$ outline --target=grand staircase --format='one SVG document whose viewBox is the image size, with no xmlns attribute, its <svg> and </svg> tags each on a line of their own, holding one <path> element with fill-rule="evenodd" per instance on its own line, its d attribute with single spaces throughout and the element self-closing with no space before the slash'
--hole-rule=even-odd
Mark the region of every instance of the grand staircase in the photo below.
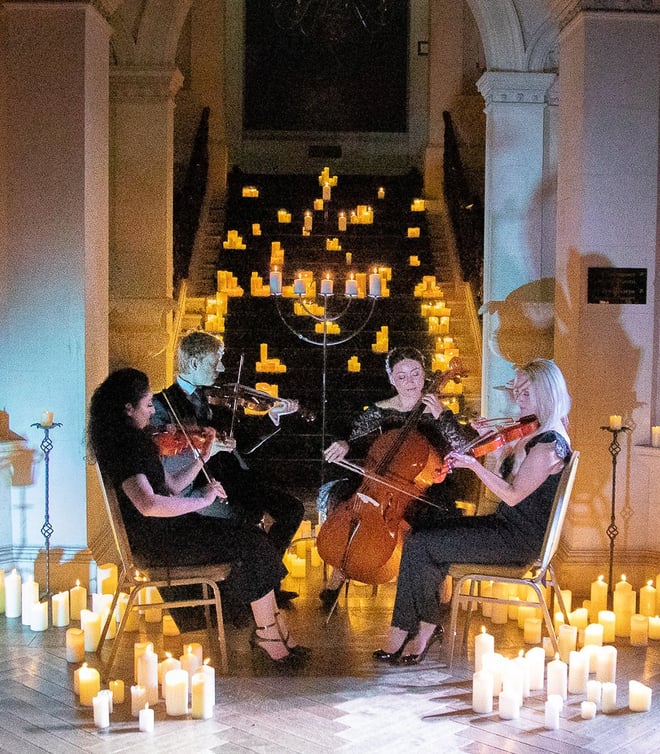
<svg viewBox="0 0 660 754">
<path fill-rule="evenodd" d="M 447 358 L 457 351 L 467 376 L 446 401 L 456 411 L 466 416 L 477 414 L 480 394 L 480 333 L 469 286 L 461 281 L 446 214 L 419 201 L 423 190 L 418 174 L 393 177 L 339 175 L 328 200 L 323 202 L 320 176 L 247 175 L 236 172 L 229 176 L 227 195 L 204 206 L 189 273 L 187 307 L 181 321 L 182 330 L 203 328 L 222 335 L 226 344 L 226 381 L 235 381 L 241 364 L 240 383 L 253 387 L 259 383 L 277 387 L 279 396 L 297 398 L 314 421 L 295 416 L 284 417 L 281 430 L 250 455 L 250 464 L 281 480 L 304 500 L 311 517 L 315 516 L 315 496 L 329 471 L 321 461 L 321 450 L 336 437 L 346 437 L 353 415 L 365 404 L 392 394 L 384 369 L 385 353 L 394 346 L 413 345 L 426 354 L 428 367 L 445 371 Z M 295 277 L 305 271 L 313 276 L 317 293 L 329 273 L 335 294 L 327 299 L 327 318 L 336 320 L 341 332 L 323 334 L 323 325 L 307 315 L 291 291 Z M 378 269 L 384 296 L 375 300 L 363 295 L 349 301 L 344 296 L 345 279 L 351 275 L 367 290 L 373 269 Z M 282 275 L 283 296 L 270 296 L 270 272 L 276 268 Z M 361 208 L 372 208 L 372 222 L 351 222 L 351 214 Z M 322 315 L 323 297 L 316 296 L 306 307 L 319 306 L 317 317 Z M 338 213 L 345 212 L 346 230 L 339 231 Z M 304 234 L 305 212 L 311 217 L 311 228 Z M 283 209 L 292 218 L 282 223 Z"/>
</svg>

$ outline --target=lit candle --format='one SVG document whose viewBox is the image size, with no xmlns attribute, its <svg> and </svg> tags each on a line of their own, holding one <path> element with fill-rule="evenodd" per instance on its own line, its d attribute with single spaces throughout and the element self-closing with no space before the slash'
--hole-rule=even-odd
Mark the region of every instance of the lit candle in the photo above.
<svg viewBox="0 0 660 754">
<path fill-rule="evenodd" d="M 85 609 L 81 611 L 80 622 L 81 620 L 81 627 L 84 633 L 84 644 L 86 652 L 92 652 L 96 651 L 100 639 L 101 627 L 101 614 Z"/>
<path fill-rule="evenodd" d="M 341 231 L 346 231 L 347 227 L 347 220 L 346 215 L 344 212 L 340 212 L 338 216 L 338 230 Z"/>
<path fill-rule="evenodd" d="M 78 663 L 83 661 L 85 656 L 84 643 L 84 633 L 82 629 L 78 628 L 71 628 L 66 631 L 65 641 L 66 647 L 66 660 L 70 663 Z"/>
<path fill-rule="evenodd" d="M 617 650 L 613 645 L 607 645 L 599 648 L 596 657 L 596 679 L 604 683 L 610 682 L 611 683 L 615 682 L 616 676 Z"/>
<path fill-rule="evenodd" d="M 603 625 L 596 623 L 587 625 L 584 632 L 583 643 L 584 646 L 593 645 L 598 646 L 602 646 L 603 643 L 604 629 Z"/>
<path fill-rule="evenodd" d="M 93 706 L 93 699 L 98 693 L 100 689 L 100 675 L 97 669 L 84 665 L 78 670 L 78 684 L 81 706 Z"/>
<path fill-rule="evenodd" d="M 191 681 L 191 714 L 194 719 L 210 719 L 213 715 L 213 710 L 215 703 L 215 670 L 206 662 L 193 673 Z"/>
<path fill-rule="evenodd" d="M 329 272 L 326 276 L 326 278 L 321 280 L 320 290 L 320 294 L 324 296 L 328 296 L 333 294 L 333 286 L 334 282 L 331 278 Z"/>
<path fill-rule="evenodd" d="M 484 670 L 479 670 L 473 674 L 472 697 L 472 710 L 478 714 L 490 714 L 493 710 L 493 675 L 490 671 Z"/>
<path fill-rule="evenodd" d="M 571 651 L 569 657 L 568 680 L 568 692 L 577 694 L 585 693 L 589 674 L 589 661 L 585 654 L 577 651 Z"/>
<path fill-rule="evenodd" d="M 611 430 L 621 430 L 622 424 L 622 417 L 619 415 L 611 415 L 609 418 L 609 426 Z"/>
<path fill-rule="evenodd" d="M 131 697 L 131 712 L 132 716 L 138 718 L 140 710 L 144 708 L 147 703 L 147 694 L 146 689 L 138 685 L 134 685 L 130 687 Z"/>
<path fill-rule="evenodd" d="M 656 640 L 660 639 L 660 616 L 656 615 L 656 616 L 649 617 L 649 639 Z"/>
<path fill-rule="evenodd" d="M 125 699 L 125 688 L 124 681 L 120 679 L 115 679 L 108 682 L 109 689 L 112 693 L 113 700 L 113 704 L 123 704 Z"/>
<path fill-rule="evenodd" d="M 184 645 L 184 653 L 180 656 L 179 660 L 181 664 L 181 670 L 185 671 L 188 675 L 190 679 L 194 671 L 201 665 L 201 661 L 197 654 L 193 650 L 192 645 Z M 169 671 L 165 678 L 173 671 Z"/>
<path fill-rule="evenodd" d="M 158 681 L 161 686 L 164 684 L 164 677 L 169 670 L 178 669 L 182 668 L 179 660 L 172 657 L 171 653 L 166 652 L 166 657 L 158 666 Z"/>
<path fill-rule="evenodd" d="M 330 184 L 327 182 L 323 184 L 322 191 L 322 199 L 325 201 L 330 201 L 331 197 L 331 188 Z"/>
<path fill-rule="evenodd" d="M 604 611 L 600 611 L 598 615 L 598 623 L 603 626 L 603 643 L 611 643 L 615 641 L 615 615 L 613 611 L 606 610 Z"/>
<path fill-rule="evenodd" d="M 597 708 L 595 703 L 592 701 L 586 700 L 581 702 L 581 718 L 584 719 L 589 720 L 593 719 L 596 715 Z"/>
<path fill-rule="evenodd" d="M 69 596 L 69 591 L 60 592 L 52 596 L 52 604 L 53 626 L 58 627 L 63 627 L 68 625 L 70 621 Z"/>
<path fill-rule="evenodd" d="M 660 447 L 660 426 L 651 426 L 651 443 L 652 447 Z"/>
<path fill-rule="evenodd" d="M 294 282 L 294 295 L 306 295 L 306 284 L 303 278 L 299 275 Z"/>
<path fill-rule="evenodd" d="M 153 650 L 153 645 L 149 644 L 146 649 L 138 658 L 137 679 L 137 685 L 143 687 L 146 691 L 147 701 L 152 705 L 158 703 L 158 659 L 156 654 Z"/>
<path fill-rule="evenodd" d="M 114 595 L 117 587 L 118 577 L 118 569 L 116 564 L 112 563 L 106 563 L 97 567 L 97 588 L 99 593 L 107 595 Z"/>
<path fill-rule="evenodd" d="M 654 616 L 656 612 L 656 589 L 654 588 L 652 580 L 648 580 L 646 585 L 640 589 L 639 596 L 639 614 L 646 616 Z"/>
<path fill-rule="evenodd" d="M 282 289 L 282 274 L 280 270 L 275 266 L 270 273 L 270 291 L 271 295 L 281 295 Z"/>
<path fill-rule="evenodd" d="M 483 670 L 486 670 L 493 675 L 493 694 L 498 696 L 502 689 L 502 682 L 505 664 L 509 661 L 499 653 L 491 652 L 484 655 L 482 659 Z"/>
<path fill-rule="evenodd" d="M 483 658 L 485 654 L 494 652 L 494 636 L 486 632 L 485 626 L 481 626 L 481 632 L 475 635 L 474 649 L 475 667 L 475 671 L 477 672 L 483 669 Z"/>
<path fill-rule="evenodd" d="M 82 610 L 87 608 L 87 592 L 86 588 L 81 586 L 79 580 L 76 580 L 76 586 L 71 588 L 69 591 L 70 599 L 70 618 L 73 620 L 80 620 L 80 615 Z"/>
<path fill-rule="evenodd" d="M 559 625 L 558 637 L 559 653 L 562 660 L 568 664 L 570 652 L 576 649 L 577 641 L 577 627 L 566 624 Z"/>
<path fill-rule="evenodd" d="M 308 231 L 312 231 L 313 219 L 312 214 L 309 210 L 304 212 L 304 217 L 303 228 Z"/>
<path fill-rule="evenodd" d="M 647 615 L 635 614 L 631 616 L 630 637 L 630 644 L 633 646 L 646 646 L 648 643 L 648 632 L 649 620 Z"/>
<path fill-rule="evenodd" d="M 204 663 L 203 649 L 202 644 L 196 642 L 192 642 L 183 645 L 183 650 L 184 654 L 190 652 L 192 652 L 196 657 L 200 666 Z"/>
<path fill-rule="evenodd" d="M 379 199 L 384 199 L 385 195 L 385 191 L 384 187 L 379 187 L 377 193 L 378 200 Z"/>
<path fill-rule="evenodd" d="M 138 719 L 139 731 L 144 732 L 153 732 L 154 728 L 154 710 L 149 707 L 149 703 L 147 703 L 144 708 L 140 709 Z"/>
<path fill-rule="evenodd" d="M 27 581 L 22 584 L 21 591 L 21 624 L 29 626 L 31 622 L 31 609 L 33 604 L 38 602 L 39 598 L 39 584 L 30 577 Z"/>
<path fill-rule="evenodd" d="M 537 644 L 541 642 L 542 628 L 542 621 L 538 618 L 526 618 L 524 622 L 524 642 L 530 644 Z"/>
<path fill-rule="evenodd" d="M 369 297 L 380 297 L 381 293 L 381 279 L 380 275 L 377 270 L 373 270 L 375 271 L 369 275 Z"/>
<path fill-rule="evenodd" d="M 41 425 L 44 427 L 52 427 L 53 423 L 53 419 L 54 415 L 52 411 L 47 410 L 42 412 L 41 417 Z"/>
<path fill-rule="evenodd" d="M 589 669 L 589 673 L 595 673 L 596 669 L 597 654 L 599 649 L 599 645 L 589 644 L 582 647 L 580 651 L 587 659 Z"/>
<path fill-rule="evenodd" d="M 604 582 L 604 578 L 601 574 L 597 580 L 591 583 L 590 596 L 590 615 L 592 622 L 596 622 L 598 614 L 601 610 L 607 610 L 608 584 Z"/>
<path fill-rule="evenodd" d="M 602 682 L 601 697 L 601 706 L 602 712 L 608 714 L 616 711 L 617 707 L 616 703 L 617 687 L 616 683 L 612 682 Z"/>
<path fill-rule="evenodd" d="M 353 275 L 352 272 L 350 278 L 347 278 L 345 284 L 345 296 L 358 296 L 358 286 L 357 282 L 354 277 L 354 273 Z"/>
<path fill-rule="evenodd" d="M 636 593 L 626 579 L 625 575 L 622 575 L 621 579 L 616 585 L 613 597 L 613 611 L 615 615 L 615 634 L 619 637 L 630 637 L 630 619 L 636 608 Z"/>
<path fill-rule="evenodd" d="M 10 573 L 5 575 L 5 614 L 7 618 L 13 618 L 20 617 L 21 613 L 22 591 L 22 581 L 20 573 L 14 568 Z"/>
<path fill-rule="evenodd" d="M 548 663 L 547 668 L 547 689 L 548 697 L 552 695 L 558 695 L 563 699 L 567 699 L 567 664 L 556 655 L 554 660 Z"/>
<path fill-rule="evenodd" d="M 94 722 L 97 728 L 102 729 L 108 728 L 110 724 L 110 704 L 107 695 L 103 694 L 98 694 L 92 698 L 93 712 L 93 716 Z"/>
<path fill-rule="evenodd" d="M 588 623 L 588 610 L 584 607 L 574 609 L 569 615 L 569 625 L 576 627 L 579 631 L 585 629 Z"/>
<path fill-rule="evenodd" d="M 188 711 L 188 695 L 189 675 L 187 671 L 182 668 L 168 671 L 165 676 L 164 681 L 164 692 L 166 707 L 166 714 L 172 716 L 186 715 Z"/>
<path fill-rule="evenodd" d="M 563 707 L 563 698 L 561 695 L 553 694 L 550 695 L 545 703 L 544 714 L 544 728 L 550 730 L 557 730 L 559 726 L 560 713 Z"/>
<path fill-rule="evenodd" d="M 543 689 L 544 685 L 545 661 L 545 650 L 541 647 L 534 647 L 526 652 L 525 657 L 527 664 L 530 691 Z"/>
<path fill-rule="evenodd" d="M 629 680 L 629 709 L 634 712 L 648 712 L 651 706 L 652 694 L 652 689 L 638 681 L 634 680 Z"/>
</svg>

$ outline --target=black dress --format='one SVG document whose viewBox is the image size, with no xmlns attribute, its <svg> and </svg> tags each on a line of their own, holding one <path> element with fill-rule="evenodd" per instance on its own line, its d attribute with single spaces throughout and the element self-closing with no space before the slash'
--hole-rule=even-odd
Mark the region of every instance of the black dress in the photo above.
<svg viewBox="0 0 660 754">
<path fill-rule="evenodd" d="M 404 543 L 392 620 L 392 625 L 408 632 L 415 631 L 421 621 L 436 625 L 442 623 L 442 610 L 439 603 L 439 584 L 444 580 L 452 563 L 513 564 L 526 564 L 538 557 L 542 546 L 555 494 L 561 475 L 561 471 L 548 476 L 539 487 L 514 507 L 501 502 L 495 514 L 484 516 L 470 516 L 447 521 L 438 528 L 409 534 Z M 538 443 L 554 443 L 557 456 L 567 462 L 571 451 L 564 437 L 552 430 L 533 437 L 525 446 L 526 453 Z M 506 478 L 506 467 L 502 476 Z"/>
<path fill-rule="evenodd" d="M 138 474 L 144 474 L 157 494 L 168 495 L 163 468 L 155 444 L 145 433 L 135 430 L 124 437 L 114 457 L 105 460 L 104 466 L 116 490 L 127 533 L 137 566 L 199 565 L 232 562 L 232 571 L 223 589 L 239 602 L 248 603 L 258 599 L 277 587 L 286 572 L 280 556 L 263 531 L 254 527 L 242 527 L 228 520 L 211 518 L 189 513 L 171 517 L 145 516 L 140 513 L 122 489 L 122 483 L 127 479 Z"/>
</svg>

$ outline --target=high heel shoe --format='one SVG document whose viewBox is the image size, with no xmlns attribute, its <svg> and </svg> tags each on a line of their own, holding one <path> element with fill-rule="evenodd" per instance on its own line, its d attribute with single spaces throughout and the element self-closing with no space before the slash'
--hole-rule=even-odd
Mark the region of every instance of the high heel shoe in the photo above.
<svg viewBox="0 0 660 754">
<path fill-rule="evenodd" d="M 441 644 L 444 636 L 444 630 L 442 625 L 437 625 L 434 629 L 425 646 L 419 654 L 408 654 L 399 657 L 397 664 L 401 665 L 410 666 L 418 664 L 422 662 L 426 656 L 431 646 L 435 643 Z"/>
<path fill-rule="evenodd" d="M 405 637 L 399 649 L 393 652 L 387 652 L 386 650 L 380 649 L 375 650 L 372 654 L 373 659 L 380 662 L 396 664 L 400 657 L 406 644 L 416 635 L 416 632 L 409 632 Z"/>
<path fill-rule="evenodd" d="M 295 647 L 289 648 L 281 634 L 279 623 L 275 622 L 266 626 L 257 626 L 254 630 L 249 641 L 251 647 L 253 651 L 257 652 L 261 659 L 264 660 L 273 667 L 282 670 L 299 669 L 306 659 L 306 657 L 294 651 Z M 279 643 L 287 649 L 287 654 L 279 658 L 274 658 L 268 651 L 264 645 L 268 643 Z M 278 638 L 270 638 L 259 636 L 258 631 L 265 631 L 276 626 L 278 633 Z"/>
<path fill-rule="evenodd" d="M 289 643 L 290 634 L 287 627 L 286 632 L 286 636 L 284 636 L 281 625 L 278 619 L 281 611 L 276 611 L 274 614 L 280 637 L 285 646 L 288 650 L 290 654 L 297 656 L 303 659 L 307 659 L 311 654 L 312 650 L 308 647 L 299 644 L 291 645 Z"/>
</svg>

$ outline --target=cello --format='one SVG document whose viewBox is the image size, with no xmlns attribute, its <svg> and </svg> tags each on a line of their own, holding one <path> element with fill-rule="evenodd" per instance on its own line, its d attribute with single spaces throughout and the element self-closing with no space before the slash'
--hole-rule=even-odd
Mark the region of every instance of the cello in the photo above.
<svg viewBox="0 0 660 754">
<path fill-rule="evenodd" d="M 401 428 L 387 431 L 375 439 L 367 455 L 364 468 L 342 460 L 339 465 L 362 474 L 363 480 L 357 491 L 347 500 L 339 504 L 322 525 L 317 536 L 318 555 L 326 562 L 342 571 L 347 578 L 373 584 L 384 583 L 395 576 L 398 560 L 395 552 L 400 541 L 403 518 L 411 501 L 419 498 L 431 485 L 443 481 L 448 469 L 428 440 L 415 428 L 426 407 L 420 398 L 410 412 Z M 448 371 L 435 374 L 424 394 L 440 391 L 451 379 L 458 383 L 462 375 L 460 362 L 457 358 L 451 360 Z"/>
</svg>

